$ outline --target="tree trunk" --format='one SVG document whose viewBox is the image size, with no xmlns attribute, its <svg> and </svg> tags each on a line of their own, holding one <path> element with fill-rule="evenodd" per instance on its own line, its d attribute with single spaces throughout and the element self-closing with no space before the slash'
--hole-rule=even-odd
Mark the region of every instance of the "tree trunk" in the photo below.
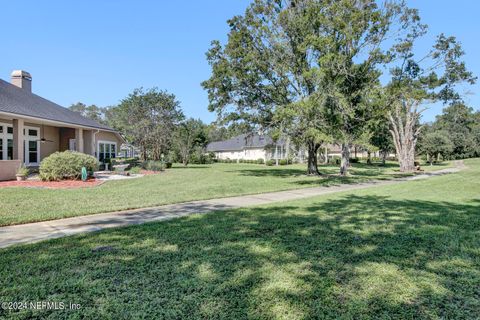
<svg viewBox="0 0 480 320">
<path fill-rule="evenodd" d="M 382 166 L 385 166 L 386 163 L 387 151 L 382 151 Z"/>
<path fill-rule="evenodd" d="M 345 143 L 342 143 L 341 160 L 340 174 L 343 176 L 346 176 L 348 172 L 348 169 L 350 165 L 350 160 L 349 162 L 350 156 L 350 148 L 349 144 Z"/>
<path fill-rule="evenodd" d="M 421 112 L 417 112 L 418 104 L 415 100 L 405 100 L 396 105 L 394 112 L 390 112 L 388 116 L 392 128 L 390 131 L 392 135 L 401 172 L 415 172 L 415 149 L 419 133 L 422 127 L 416 127 Z"/>
<path fill-rule="evenodd" d="M 308 157 L 307 174 L 310 175 L 320 175 L 320 173 L 318 169 L 317 158 L 317 152 L 320 146 L 321 145 L 314 142 L 309 142 L 307 143 L 308 147 Z"/>
<path fill-rule="evenodd" d="M 371 156 L 371 152 L 369 151 L 367 151 L 367 164 L 371 165 L 372 163 Z"/>
<path fill-rule="evenodd" d="M 276 143 L 275 148 L 275 161 L 277 167 L 279 165 L 278 156 L 278 146 Z"/>
</svg>

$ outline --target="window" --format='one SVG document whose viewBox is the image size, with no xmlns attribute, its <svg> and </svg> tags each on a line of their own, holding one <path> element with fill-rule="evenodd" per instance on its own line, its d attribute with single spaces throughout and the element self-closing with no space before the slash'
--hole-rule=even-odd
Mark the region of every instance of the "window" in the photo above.
<svg viewBox="0 0 480 320">
<path fill-rule="evenodd" d="M 39 132 L 38 128 L 32 127 L 25 127 L 24 130 L 25 133 L 24 138 L 24 161 L 26 165 L 37 165 L 40 161 L 40 147 L 38 139 L 39 139 Z"/>
<path fill-rule="evenodd" d="M 116 143 L 112 142 L 101 141 L 100 143 L 99 141 L 98 153 L 98 157 L 99 161 L 103 163 L 104 162 L 109 159 L 115 158 L 116 156 Z"/>
<path fill-rule="evenodd" d="M 28 141 L 28 162 L 31 163 L 37 163 L 38 161 L 38 145 L 37 141 Z"/>
<path fill-rule="evenodd" d="M 13 139 L 7 139 L 7 160 L 13 160 Z"/>
<path fill-rule="evenodd" d="M 0 160 L 12 160 L 13 158 L 13 127 L 9 126 L 8 124 L 4 124 L 0 123 Z"/>
</svg>

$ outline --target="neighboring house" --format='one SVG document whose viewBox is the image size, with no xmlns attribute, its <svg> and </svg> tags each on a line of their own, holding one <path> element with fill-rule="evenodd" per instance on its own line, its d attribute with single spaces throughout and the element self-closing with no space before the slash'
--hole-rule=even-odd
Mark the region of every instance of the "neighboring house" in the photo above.
<svg viewBox="0 0 480 320">
<path fill-rule="evenodd" d="M 257 134 L 243 134 L 227 140 L 209 143 L 207 147 L 207 152 L 213 152 L 217 159 L 244 160 L 253 160 L 262 159 L 265 161 L 272 159 L 285 159 L 289 157 L 289 151 L 288 143 L 282 139 L 276 142 L 274 142 L 270 136 Z"/>
<path fill-rule="evenodd" d="M 18 70 L 11 73 L 11 84 L 0 79 L 0 161 L 0 170 L 7 165 L 5 160 L 17 160 L 29 167 L 36 167 L 47 156 L 57 151 L 73 150 L 95 156 L 101 162 L 117 156 L 118 151 L 124 140 L 115 130 L 52 102 L 32 93 L 32 78 L 28 72 Z"/>
<path fill-rule="evenodd" d="M 308 155 L 306 149 L 301 147 L 297 148 L 293 145 L 288 143 L 288 140 L 284 139 L 274 142 L 268 135 L 250 134 L 243 134 L 224 141 L 211 142 L 207 147 L 207 152 L 213 152 L 216 158 L 224 160 L 228 159 L 233 160 L 256 160 L 261 158 L 265 161 L 272 159 L 292 159 L 301 163 L 305 162 Z M 325 161 L 325 155 L 329 158 L 337 157 L 341 157 L 341 146 L 337 144 L 327 144 L 318 150 L 319 162 Z M 351 147 L 351 158 L 356 157 L 365 158 L 369 155 L 359 147 Z M 379 152 L 373 152 L 371 157 L 380 156 Z M 394 157 L 394 153 L 390 156 Z"/>
</svg>

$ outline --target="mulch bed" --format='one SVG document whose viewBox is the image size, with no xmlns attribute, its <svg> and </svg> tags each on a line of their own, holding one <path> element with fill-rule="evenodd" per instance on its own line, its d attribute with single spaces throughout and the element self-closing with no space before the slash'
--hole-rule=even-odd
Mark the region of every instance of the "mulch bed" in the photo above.
<svg viewBox="0 0 480 320">
<path fill-rule="evenodd" d="M 20 181 L 0 181 L 0 188 L 9 187 L 19 187 L 36 188 L 59 189 L 74 189 L 81 188 L 94 187 L 100 185 L 105 181 L 94 179 L 89 179 L 85 182 L 78 180 L 49 181 L 32 180 Z"/>
</svg>

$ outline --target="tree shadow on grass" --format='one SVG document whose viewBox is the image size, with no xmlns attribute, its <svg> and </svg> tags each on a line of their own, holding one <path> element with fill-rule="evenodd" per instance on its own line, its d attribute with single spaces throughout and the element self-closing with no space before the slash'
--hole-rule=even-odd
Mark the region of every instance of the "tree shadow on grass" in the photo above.
<svg viewBox="0 0 480 320">
<path fill-rule="evenodd" d="M 181 164 L 176 164 L 171 167 L 172 168 L 166 169 L 167 171 L 170 170 L 187 169 L 207 169 L 213 167 L 210 165 L 204 165 L 190 164 L 186 166 L 184 166 Z"/>
<path fill-rule="evenodd" d="M 163 222 L 110 230 L 91 235 L 73 237 L 3 250 L 0 260 L 2 301 L 65 300 L 82 304 L 82 311 L 23 311 L 17 315 L 0 311 L 0 316 L 65 318 L 81 315 L 85 317 L 182 319 L 299 318 L 475 318 L 479 309 L 480 258 L 478 232 L 480 225 L 478 199 L 468 204 L 414 200 L 400 201 L 384 197 L 348 195 L 327 201 L 294 202 L 284 205 L 224 211 Z M 112 250 L 92 250 L 100 246 L 111 247 Z"/>
<path fill-rule="evenodd" d="M 265 167 L 267 168 L 243 169 L 239 169 L 228 171 L 232 173 L 238 173 L 243 176 L 264 177 L 275 177 L 286 178 L 293 177 L 306 176 L 306 170 L 294 168 L 276 167 L 278 168 L 272 167 Z"/>
</svg>

